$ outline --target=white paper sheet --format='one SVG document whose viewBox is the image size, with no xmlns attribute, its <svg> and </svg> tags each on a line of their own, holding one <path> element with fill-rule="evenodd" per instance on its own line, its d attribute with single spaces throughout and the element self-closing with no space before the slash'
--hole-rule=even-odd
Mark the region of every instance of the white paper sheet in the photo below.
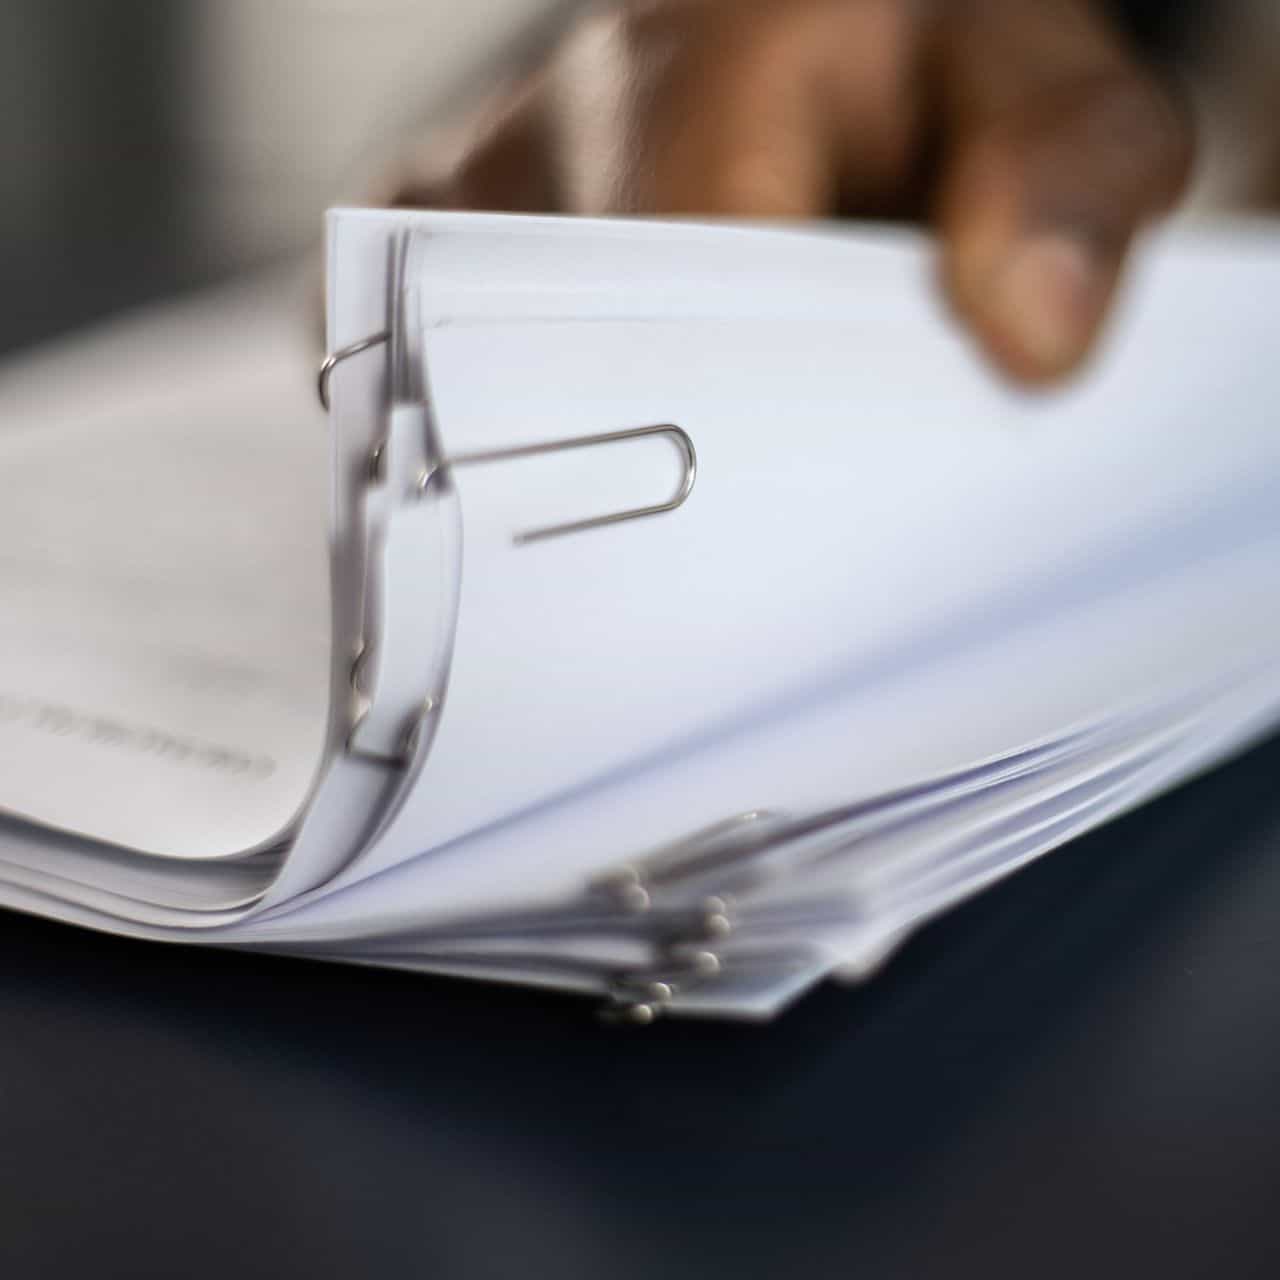
<svg viewBox="0 0 1280 1280">
<path fill-rule="evenodd" d="M 279 839 L 301 808 L 320 759 L 328 712 L 329 646 L 326 455 L 321 418 L 310 389 L 313 355 L 291 286 L 283 303 L 261 288 L 236 291 L 201 304 L 178 306 L 70 344 L 0 378 L 0 795 L 0 810 L 128 848 L 171 857 L 238 856 Z"/>
<path fill-rule="evenodd" d="M 15 691 L 0 690 L 1 806 L 30 820 L 0 824 L 0 901 L 103 928 L 619 995 L 621 1009 L 674 1011 L 766 1017 L 829 972 L 867 973 L 920 921 L 1057 845 L 1239 750 L 1280 721 L 1279 370 L 1271 356 L 1280 296 L 1280 237 L 1255 230 L 1171 236 L 1143 254 L 1102 358 L 1077 384 L 1049 396 L 1015 393 L 984 369 L 933 297 L 926 244 L 911 236 L 341 211 L 330 222 L 330 348 L 384 329 L 401 285 L 389 267 L 396 237 L 414 231 L 405 304 L 460 533 L 414 544 L 413 469 L 376 482 L 370 454 L 388 433 L 388 361 L 378 347 L 343 365 L 332 382 L 333 614 L 316 527 L 325 451 L 306 401 L 305 348 L 282 314 L 232 333 L 225 303 L 1 382 L 3 475 L 13 497 L 0 515 L 1 656 Z M 815 829 L 770 848 L 768 876 L 754 856 L 674 877 L 639 915 L 611 908 L 594 879 L 753 809 Z M 524 545 L 513 533 L 662 500 L 681 479 L 681 458 L 665 438 L 449 469 L 447 458 L 668 421 L 692 436 L 700 463 L 694 493 L 677 512 Z M 349 679 L 358 647 L 371 646 L 376 713 L 368 735 L 393 740 L 404 709 L 376 698 L 415 687 L 414 648 L 447 684 L 407 769 L 365 757 Z M 74 719 L 149 726 L 151 747 L 95 764 Z M 190 768 L 203 745 L 278 766 L 259 779 Z M 167 374 L 122 375 L 120 354 L 153 349 Z M 709 949 L 721 970 L 714 982 L 679 968 Z M 725 906 L 726 933 L 702 937 L 708 901 Z M 388 521 L 399 521 L 390 558 L 377 549 Z"/>
</svg>

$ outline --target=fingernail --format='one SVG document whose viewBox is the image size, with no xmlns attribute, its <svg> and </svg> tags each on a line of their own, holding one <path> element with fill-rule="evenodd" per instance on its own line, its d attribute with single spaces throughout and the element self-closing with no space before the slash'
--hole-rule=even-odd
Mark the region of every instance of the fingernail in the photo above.
<svg viewBox="0 0 1280 1280">
<path fill-rule="evenodd" d="M 1044 372 L 1054 372 L 1072 364 L 1085 352 L 1104 300 L 1105 278 L 1098 262 L 1086 242 L 1066 234 L 1044 233 L 1021 243 L 997 279 L 995 303 L 1008 339 Z"/>
</svg>

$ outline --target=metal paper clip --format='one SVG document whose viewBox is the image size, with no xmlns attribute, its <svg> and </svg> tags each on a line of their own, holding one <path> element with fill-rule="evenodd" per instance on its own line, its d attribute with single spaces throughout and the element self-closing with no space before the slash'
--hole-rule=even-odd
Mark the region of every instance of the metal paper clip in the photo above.
<svg viewBox="0 0 1280 1280">
<path fill-rule="evenodd" d="M 769 852 L 789 827 L 783 813 L 757 809 L 738 814 L 595 878 L 588 891 L 625 915 L 646 920 L 654 931 L 656 951 L 654 965 L 621 973 L 614 981 L 602 1017 L 606 1021 L 647 1026 L 663 1014 L 681 993 L 718 979 L 724 965 L 719 951 L 735 933 L 735 903 L 718 885 L 750 876 L 750 865 Z M 698 891 L 697 884 L 709 878 L 713 881 L 710 892 Z M 680 902 L 680 891 L 695 890 L 690 899 Z"/>
<path fill-rule="evenodd" d="M 756 855 L 770 852 L 790 822 L 784 813 L 757 808 L 725 819 L 659 850 L 621 865 L 596 878 L 591 887 L 594 893 L 606 895 L 617 907 L 631 914 L 645 913 L 653 908 L 655 895 L 661 890 L 679 887 L 722 871 L 739 870 Z"/>
<path fill-rule="evenodd" d="M 439 467 L 451 469 L 467 466 L 488 464 L 576 449 L 600 446 L 661 435 L 673 441 L 681 452 L 683 464 L 681 478 L 672 497 L 662 502 L 519 532 L 512 538 L 517 545 L 670 512 L 682 506 L 692 492 L 697 477 L 697 456 L 692 439 L 684 429 L 674 424 L 655 424 L 519 446 L 454 455 L 444 460 Z"/>
<path fill-rule="evenodd" d="M 647 1027 L 671 1011 L 678 1011 L 682 997 L 696 998 L 701 989 L 712 983 L 731 986 L 770 985 L 796 977 L 805 984 L 824 975 L 828 967 L 825 957 L 815 949 L 801 944 L 756 946 L 724 957 L 701 949 L 666 957 L 652 968 L 636 969 L 618 976 L 611 985 L 605 1004 L 598 1011 L 603 1022 Z"/>
<path fill-rule="evenodd" d="M 384 330 L 343 347 L 325 358 L 320 366 L 317 379 L 317 390 L 320 403 L 326 414 L 330 409 L 330 384 L 332 375 L 338 365 L 347 360 L 390 341 L 391 335 L 388 330 Z"/>
<path fill-rule="evenodd" d="M 612 983 L 607 1003 L 600 1011 L 601 1021 L 639 1026 L 650 1025 L 670 1007 L 680 993 L 717 978 L 722 973 L 722 962 L 715 952 L 699 948 L 678 958 L 670 957 L 665 962 L 651 969 L 623 974 Z"/>
<path fill-rule="evenodd" d="M 431 422 L 423 352 L 411 348 L 422 339 L 406 322 L 406 288 L 392 289 L 389 327 L 336 350 L 325 358 L 318 372 L 317 391 L 322 407 L 330 410 L 332 375 L 342 363 L 381 346 L 389 348 L 388 393 L 392 416 L 406 409 L 423 410 L 425 436 L 416 490 L 394 500 L 398 502 L 424 498 L 440 482 L 446 489 L 455 468 L 496 464 L 549 454 L 664 436 L 678 448 L 682 467 L 674 492 L 667 498 L 641 506 L 519 531 L 512 536 L 516 546 L 673 512 L 687 502 L 697 479 L 698 461 L 693 440 L 683 428 L 673 423 L 655 424 L 443 456 Z M 366 630 L 351 680 L 357 703 L 347 751 L 382 765 L 405 768 L 416 753 L 425 725 L 438 706 L 437 690 L 425 689 L 416 701 L 407 701 L 403 709 L 401 741 L 393 748 L 357 742 L 356 736 L 378 697 L 378 689 L 367 689 L 362 674 L 372 669 L 370 654 L 376 649 L 376 637 Z M 385 483 L 385 440 L 373 449 L 367 482 L 371 490 Z M 406 234 L 393 243 L 392 278 L 404 281 L 410 237 Z M 366 585 L 378 570 L 371 559 L 366 565 Z"/>
<path fill-rule="evenodd" d="M 674 494 L 666 500 L 642 506 L 519 532 L 512 539 L 519 546 L 550 538 L 672 512 L 684 505 L 691 494 L 697 480 L 698 462 L 695 445 L 689 433 L 676 424 L 664 423 L 633 427 L 508 447 L 462 453 L 442 458 L 423 476 L 420 487 L 423 491 L 436 476 L 461 467 L 491 464 L 565 451 L 602 446 L 657 436 L 665 436 L 675 444 L 682 458 L 681 475 Z M 395 341 L 392 331 L 382 331 L 346 346 L 326 357 L 319 370 L 317 389 L 321 404 L 327 412 L 330 406 L 330 384 L 333 373 L 341 363 L 374 348 Z"/>
</svg>

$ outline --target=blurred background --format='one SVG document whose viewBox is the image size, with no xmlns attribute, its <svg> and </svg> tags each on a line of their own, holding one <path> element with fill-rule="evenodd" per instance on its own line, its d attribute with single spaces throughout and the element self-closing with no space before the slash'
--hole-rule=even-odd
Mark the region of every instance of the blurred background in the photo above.
<svg viewBox="0 0 1280 1280">
<path fill-rule="evenodd" d="M 322 210 L 339 198 L 355 196 L 416 125 L 452 114 L 514 58 L 547 42 L 576 3 L 565 0 L 0 0 L 0 279 L 4 287 L 0 348 L 24 346 L 141 301 L 225 278 L 236 271 L 288 256 L 319 237 Z"/>
<path fill-rule="evenodd" d="M 318 239 L 322 209 L 340 199 L 357 199 L 416 129 L 455 117 L 515 60 L 549 45 L 581 0 L 0 0 L 0 273 L 6 303 L 0 314 L 0 350 L 23 346 L 148 299 L 197 286 L 291 254 Z M 1151 51 L 1204 65 L 1221 55 L 1223 29 L 1240 31 L 1232 56 L 1238 63 L 1257 42 L 1242 15 L 1250 9 L 1274 30 L 1275 0 L 1111 0 L 1121 18 Z"/>
</svg>

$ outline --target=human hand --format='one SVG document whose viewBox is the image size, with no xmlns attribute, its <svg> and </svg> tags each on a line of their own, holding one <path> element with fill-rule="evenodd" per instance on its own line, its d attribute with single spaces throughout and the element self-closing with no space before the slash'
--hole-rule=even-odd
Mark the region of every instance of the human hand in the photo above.
<svg viewBox="0 0 1280 1280">
<path fill-rule="evenodd" d="M 443 177 L 402 183 L 395 203 L 528 212 L 801 218 L 837 216 L 922 219 L 939 234 L 941 284 L 952 306 L 997 365 L 1018 380 L 1044 383 L 1070 373 L 1086 357 L 1101 329 L 1134 234 L 1175 202 L 1187 180 L 1192 152 L 1191 125 L 1165 84 L 1141 64 L 1091 0 L 647 0 L 594 16 L 578 27 L 551 60 L 511 94 Z"/>
</svg>

